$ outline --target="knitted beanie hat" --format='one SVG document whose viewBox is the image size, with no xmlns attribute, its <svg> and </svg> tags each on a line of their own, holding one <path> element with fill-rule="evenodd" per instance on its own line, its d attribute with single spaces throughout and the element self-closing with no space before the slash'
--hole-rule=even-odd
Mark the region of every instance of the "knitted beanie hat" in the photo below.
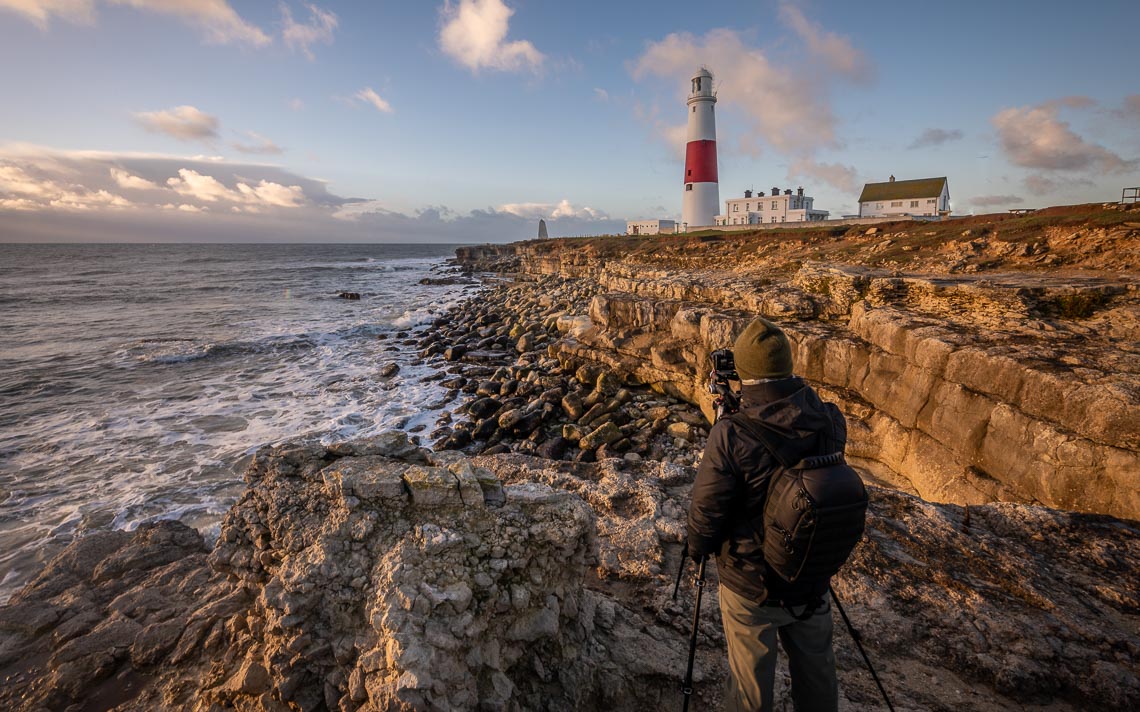
<svg viewBox="0 0 1140 712">
<path fill-rule="evenodd" d="M 737 371 L 742 381 L 749 381 L 761 379 L 787 377 L 792 375 L 793 369 L 790 346 L 785 334 L 778 326 L 759 316 L 749 324 L 736 340 L 734 346 L 734 358 Z"/>
</svg>

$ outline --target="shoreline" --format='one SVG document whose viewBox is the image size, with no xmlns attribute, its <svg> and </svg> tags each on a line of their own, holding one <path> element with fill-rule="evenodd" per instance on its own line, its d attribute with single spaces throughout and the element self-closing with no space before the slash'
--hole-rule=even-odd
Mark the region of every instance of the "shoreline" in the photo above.
<svg viewBox="0 0 1140 712">
<path fill-rule="evenodd" d="M 0 669 L 11 683 L 0 699 L 16 708 L 109 696 L 130 709 L 201 704 L 276 710 L 287 704 L 304 709 L 541 708 L 632 710 L 675 705 L 692 612 L 691 596 L 669 600 L 679 559 L 688 497 L 708 420 L 701 414 L 702 359 L 716 339 L 727 339 L 745 310 L 728 277 L 711 270 L 671 269 L 580 249 L 597 242 L 552 242 L 472 249 L 442 277 L 495 266 L 517 278 L 497 278 L 402 346 L 418 350 L 452 406 L 433 429 L 342 443 L 291 442 L 259 450 L 245 475 L 246 491 L 230 511 L 213 548 L 181 524 L 165 523 L 78 540 L 8 606 L 0 606 Z M 1008 502 L 943 503 L 872 485 L 867 537 L 834 583 L 897 705 L 923 709 L 995 712 L 1031 704 L 1054 710 L 1130 709 L 1140 704 L 1140 682 L 1135 677 L 1140 635 L 1140 523 L 1125 519 Z M 710 585 L 698 647 L 696 693 L 705 708 L 718 705 L 726 669 L 714 591 Z M 882 463 L 874 424 L 884 422 L 881 402 L 833 384 L 834 374 L 818 371 L 825 398 L 840 401 L 856 434 L 848 448 Z M 836 628 L 837 660 L 845 710 L 878 710 L 881 701 L 846 633 Z M 812 338 L 844 328 L 843 318 L 786 316 L 805 354 Z M 805 278 L 797 271 L 788 284 L 744 285 L 789 304 Z M 829 289 L 802 303 L 838 305 L 842 269 L 823 281 Z M 900 326 L 945 339 L 923 322 L 891 312 Z M 1132 296 L 1116 296 L 1095 308 L 1117 314 Z M 787 694 L 787 668 L 780 667 L 776 695 Z"/>
</svg>

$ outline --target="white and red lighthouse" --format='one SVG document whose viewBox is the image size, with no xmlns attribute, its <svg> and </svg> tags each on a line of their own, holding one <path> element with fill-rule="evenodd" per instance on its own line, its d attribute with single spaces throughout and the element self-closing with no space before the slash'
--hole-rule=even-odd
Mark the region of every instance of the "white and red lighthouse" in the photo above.
<svg viewBox="0 0 1140 712">
<path fill-rule="evenodd" d="M 688 111 L 687 138 L 681 231 L 714 224 L 714 217 L 720 210 L 714 107 L 717 100 L 713 90 L 713 75 L 703 66 L 692 79 L 692 87 L 687 102 Z"/>
</svg>

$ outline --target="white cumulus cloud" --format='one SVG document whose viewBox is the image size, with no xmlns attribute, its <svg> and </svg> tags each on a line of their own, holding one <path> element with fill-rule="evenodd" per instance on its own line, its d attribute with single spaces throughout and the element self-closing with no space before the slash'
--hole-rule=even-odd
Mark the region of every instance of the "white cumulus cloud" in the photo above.
<svg viewBox="0 0 1140 712">
<path fill-rule="evenodd" d="M 551 219 L 572 218 L 588 220 L 604 220 L 609 218 L 603 212 L 587 206 L 574 206 L 566 198 L 557 203 L 540 203 L 536 202 L 520 203 L 509 203 L 501 205 L 496 209 L 500 212 L 528 219 L 534 219 L 547 218 Z"/>
<path fill-rule="evenodd" d="M 66 210 L 87 210 L 93 208 L 126 208 L 132 205 L 126 198 L 104 189 L 89 189 L 83 185 L 55 180 L 44 175 L 42 170 L 32 170 L 0 159 L 0 203 L 4 208 L 22 210 L 39 210 L 47 208 Z"/>
<path fill-rule="evenodd" d="M 281 184 L 263 180 L 252 186 L 245 182 L 238 182 L 233 190 L 213 176 L 202 174 L 192 169 L 183 168 L 178 170 L 178 176 L 167 179 L 167 185 L 180 195 L 209 203 L 221 201 L 258 206 L 294 208 L 303 205 L 305 198 L 304 192 L 300 185 L 286 186 Z"/>
<path fill-rule="evenodd" d="M 382 113 L 392 113 L 395 111 L 388 102 L 379 96 L 377 92 L 370 87 L 366 87 L 355 94 L 355 98 L 366 102 L 370 104 Z"/>
<path fill-rule="evenodd" d="M 42 30 L 46 30 L 53 16 L 76 23 L 91 23 L 94 19 L 94 0 L 0 0 L 0 10 L 7 10 L 23 16 Z"/>
<path fill-rule="evenodd" d="M 164 133 L 180 140 L 207 140 L 217 138 L 220 125 L 218 118 L 189 105 L 182 105 L 168 110 L 135 113 L 135 118 L 143 127 L 153 132 Z"/>
<path fill-rule="evenodd" d="M 1034 106 L 1027 106 L 1004 109 L 991 118 L 991 122 L 997 131 L 1000 148 L 1011 163 L 1020 167 L 1048 171 L 1097 171 L 1111 173 L 1122 172 L 1137 165 L 1137 160 L 1126 160 L 1103 146 L 1086 140 L 1072 129 L 1069 123 L 1060 119 L 1058 115 L 1061 108 L 1087 108 L 1092 101 L 1082 97 L 1068 97 Z"/>
<path fill-rule="evenodd" d="M 101 0 L 106 5 L 123 5 L 146 11 L 173 16 L 204 31 L 209 41 L 220 43 L 244 43 L 261 46 L 271 43 L 271 38 L 260 29 L 241 18 L 227 0 Z M 92 23 L 95 18 L 95 0 L 0 0 L 0 9 L 7 9 L 21 15 L 42 29 L 46 30 L 52 17 L 75 23 Z"/>
<path fill-rule="evenodd" d="M 119 187 L 127 189 L 148 190 L 161 189 L 161 187 L 150 181 L 137 176 L 133 175 L 126 171 L 118 168 L 113 167 L 109 169 L 110 175 Z"/>
<path fill-rule="evenodd" d="M 528 70 L 537 71 L 542 65 L 545 57 L 531 42 L 524 40 L 508 41 L 509 21 L 515 11 L 500 0 L 459 0 L 456 4 L 448 0 L 441 10 L 442 25 L 439 36 L 439 43 L 442 50 L 461 64 L 476 72 L 482 69 L 509 71 Z"/>
<path fill-rule="evenodd" d="M 827 67 L 840 74 L 859 82 L 870 82 L 875 72 L 864 54 L 853 46 L 848 38 L 825 30 L 805 17 L 801 9 L 795 5 L 785 2 L 780 6 L 780 17 L 805 43 L 810 54 L 824 61 Z"/>
<path fill-rule="evenodd" d="M 219 43 L 244 43 L 263 47 L 271 42 L 271 38 L 259 28 L 245 21 L 226 0 L 109 0 L 110 4 L 123 5 L 163 14 L 171 15 L 204 31 L 209 41 Z"/>
<path fill-rule="evenodd" d="M 310 14 L 309 21 L 304 23 L 296 22 L 289 7 L 283 3 L 280 6 L 283 22 L 282 37 L 285 43 L 289 48 L 301 51 L 310 61 L 315 58 L 312 48 L 314 44 L 320 43 L 331 44 L 333 40 L 333 34 L 339 23 L 337 15 L 311 4 L 305 4 Z"/>
</svg>

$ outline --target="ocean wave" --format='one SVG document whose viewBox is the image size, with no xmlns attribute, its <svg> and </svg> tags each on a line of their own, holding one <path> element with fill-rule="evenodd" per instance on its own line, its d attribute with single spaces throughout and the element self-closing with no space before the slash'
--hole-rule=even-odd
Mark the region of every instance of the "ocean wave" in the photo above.
<svg viewBox="0 0 1140 712">
<path fill-rule="evenodd" d="M 214 343 L 201 343 L 192 339 L 145 339 L 124 350 L 134 361 L 145 364 L 170 365 L 212 359 L 223 359 L 248 355 L 285 352 L 316 347 L 320 341 L 308 335 L 284 336 L 276 336 L 257 341 L 241 341 Z"/>
</svg>

